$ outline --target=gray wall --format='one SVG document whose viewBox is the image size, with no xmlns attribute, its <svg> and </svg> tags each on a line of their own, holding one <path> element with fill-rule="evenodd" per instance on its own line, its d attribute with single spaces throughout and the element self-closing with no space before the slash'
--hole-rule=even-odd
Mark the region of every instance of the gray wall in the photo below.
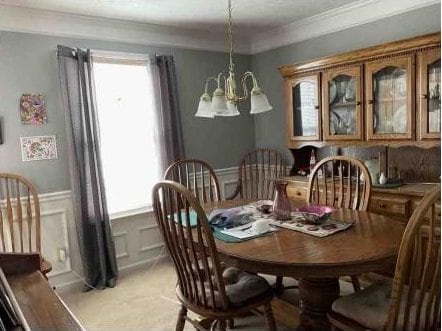
<svg viewBox="0 0 442 331">
<path fill-rule="evenodd" d="M 0 32 L 0 116 L 3 120 L 4 144 L 0 146 L 0 171 L 8 171 L 24 175 L 35 183 L 40 193 L 70 189 L 66 148 L 66 138 L 63 112 L 61 104 L 58 81 L 57 62 L 55 51 L 57 44 L 76 47 L 135 53 L 172 54 L 176 64 L 186 155 L 206 160 L 216 168 L 236 166 L 241 156 L 248 150 L 254 147 L 254 126 L 253 119 L 243 111 L 240 117 L 229 118 L 203 119 L 194 117 L 199 99 L 203 91 L 205 79 L 227 68 L 228 55 L 224 53 L 178 49 L 166 47 L 161 48 L 130 44 L 19 33 Z M 21 162 L 20 136 L 53 135 L 57 135 L 58 159 L 54 160 Z M 24 125 L 20 123 L 19 110 L 19 99 L 22 93 L 29 92 L 42 93 L 45 97 L 49 122 L 41 126 Z M 251 69 L 251 57 L 239 55 L 235 57 L 238 73 Z"/>
<path fill-rule="evenodd" d="M 259 117 L 255 117 L 255 146 L 268 146 L 287 151 L 285 136 L 285 118 L 283 80 L 277 68 L 283 65 L 306 61 L 325 56 L 344 52 L 388 42 L 433 32 L 440 31 L 441 20 L 440 11 L 440 4 L 417 10 L 337 32 L 258 54 L 252 57 L 252 68 L 259 78 L 259 83 L 266 93 L 275 110 L 264 114 Z"/>
<path fill-rule="evenodd" d="M 66 143 L 63 113 L 61 107 L 57 74 L 56 45 L 61 44 L 69 46 L 115 51 L 141 53 L 173 54 L 176 64 L 186 153 L 187 157 L 204 158 L 216 168 L 235 166 L 246 151 L 254 147 L 268 146 L 287 151 L 285 139 L 285 117 L 283 87 L 283 81 L 276 67 L 329 55 L 440 30 L 440 4 L 432 6 L 320 37 L 251 56 L 235 56 L 237 73 L 241 73 L 252 67 L 275 110 L 252 118 L 244 109 L 240 117 L 229 118 L 203 119 L 194 117 L 198 101 L 203 89 L 203 83 L 207 77 L 226 69 L 228 58 L 226 53 L 189 50 L 164 47 L 160 48 L 131 44 L 6 32 L 0 32 L 0 115 L 3 119 L 4 144 L 0 146 L 0 171 L 9 171 L 25 175 L 36 184 L 40 193 L 70 189 L 67 166 Z M 20 136 L 49 135 L 57 135 L 58 151 L 58 160 L 22 162 L 19 141 Z M 41 126 L 20 125 L 18 103 L 21 93 L 32 92 L 44 94 L 47 106 L 48 124 Z M 246 102 L 243 108 L 249 107 Z"/>
</svg>

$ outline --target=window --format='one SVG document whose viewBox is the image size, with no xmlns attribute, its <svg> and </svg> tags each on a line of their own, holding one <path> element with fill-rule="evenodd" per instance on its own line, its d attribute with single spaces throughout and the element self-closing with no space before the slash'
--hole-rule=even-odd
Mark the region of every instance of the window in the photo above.
<svg viewBox="0 0 442 331">
<path fill-rule="evenodd" d="M 107 198 L 108 210 L 111 216 L 122 212 L 135 211 L 151 205 L 151 192 L 153 185 L 161 178 L 159 153 L 154 142 L 154 118 L 155 97 L 150 68 L 148 60 L 123 57 L 94 57 L 94 73 L 98 119 L 100 130 L 102 166 Z"/>
</svg>

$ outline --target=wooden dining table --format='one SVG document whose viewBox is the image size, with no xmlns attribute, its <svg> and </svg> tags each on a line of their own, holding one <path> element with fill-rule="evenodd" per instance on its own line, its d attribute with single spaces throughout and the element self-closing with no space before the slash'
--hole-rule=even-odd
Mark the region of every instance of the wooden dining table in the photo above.
<svg viewBox="0 0 442 331">
<path fill-rule="evenodd" d="M 329 217 L 334 220 L 355 221 L 355 224 L 346 230 L 324 237 L 318 237 L 288 229 L 281 229 L 273 233 L 249 240 L 235 243 L 227 243 L 216 239 L 216 246 L 222 260 L 228 265 L 252 272 L 295 278 L 299 280 L 299 293 L 301 301 L 301 312 L 298 330 L 331 330 L 326 315 L 332 304 L 339 296 L 339 277 L 358 275 L 371 271 L 391 269 L 396 260 L 405 225 L 386 216 L 364 211 L 355 211 L 347 209 L 338 209 Z M 240 200 L 232 200 L 204 205 L 207 211 L 219 208 L 228 208 L 244 205 L 252 201 Z"/>
</svg>

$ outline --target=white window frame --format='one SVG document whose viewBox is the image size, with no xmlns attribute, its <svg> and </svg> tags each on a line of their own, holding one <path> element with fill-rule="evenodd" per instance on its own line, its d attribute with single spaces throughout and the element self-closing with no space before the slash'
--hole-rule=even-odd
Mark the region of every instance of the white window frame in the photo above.
<svg viewBox="0 0 442 331">
<path fill-rule="evenodd" d="M 148 65 L 155 61 L 155 55 L 149 54 L 120 52 L 100 50 L 91 50 L 92 61 L 97 60 L 98 62 L 105 63 L 105 62 L 112 63 L 125 64 L 123 63 L 132 64 L 144 64 Z M 115 220 L 127 218 L 127 217 L 145 214 L 153 212 L 153 208 L 152 204 L 146 204 L 146 205 L 122 211 L 110 213 L 109 216 L 110 220 Z"/>
</svg>

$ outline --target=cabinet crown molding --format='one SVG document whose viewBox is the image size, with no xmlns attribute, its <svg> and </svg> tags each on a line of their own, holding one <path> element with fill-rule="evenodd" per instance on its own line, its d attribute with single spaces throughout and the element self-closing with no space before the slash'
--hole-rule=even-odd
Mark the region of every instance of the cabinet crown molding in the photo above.
<svg viewBox="0 0 442 331">
<path fill-rule="evenodd" d="M 416 37 L 401 40 L 347 52 L 324 57 L 309 61 L 288 65 L 284 65 L 278 68 L 283 77 L 288 77 L 314 71 L 325 70 L 331 68 L 340 66 L 353 65 L 389 57 L 404 55 L 432 48 L 440 48 L 441 44 L 441 31 L 432 33 Z"/>
</svg>

